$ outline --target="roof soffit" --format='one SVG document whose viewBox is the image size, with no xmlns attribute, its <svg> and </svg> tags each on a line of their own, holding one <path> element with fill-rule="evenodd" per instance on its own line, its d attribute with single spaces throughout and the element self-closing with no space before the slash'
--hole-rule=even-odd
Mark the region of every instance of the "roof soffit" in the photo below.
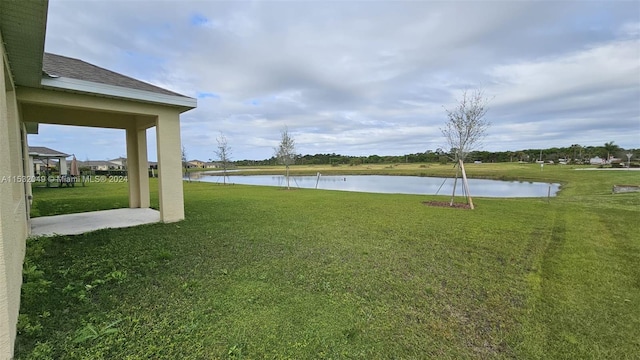
<svg viewBox="0 0 640 360">
<path fill-rule="evenodd" d="M 16 85 L 36 87 L 40 86 L 42 71 L 48 5 L 48 1 L 14 1 L 0 0 L 0 28 L 10 66 Z"/>
</svg>

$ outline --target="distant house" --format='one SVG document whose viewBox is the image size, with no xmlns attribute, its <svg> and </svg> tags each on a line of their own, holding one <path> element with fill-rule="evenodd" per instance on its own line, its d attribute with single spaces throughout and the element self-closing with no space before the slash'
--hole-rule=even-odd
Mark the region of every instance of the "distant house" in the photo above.
<svg viewBox="0 0 640 360">
<path fill-rule="evenodd" d="M 29 146 L 28 149 L 30 171 L 29 175 L 32 176 L 39 174 L 58 165 L 59 174 L 66 174 L 68 169 L 66 159 L 70 155 L 47 147 L 33 146 Z"/>
<path fill-rule="evenodd" d="M 590 161 L 589 161 L 591 165 L 598 165 L 605 164 L 605 160 L 600 158 L 601 157 L 596 156 L 592 158 L 591 157 Z"/>
<path fill-rule="evenodd" d="M 78 166 L 81 168 L 86 168 L 93 171 L 121 170 L 122 166 L 119 164 L 111 161 L 97 160 L 89 160 L 87 161 L 78 161 Z"/>
<path fill-rule="evenodd" d="M 95 160 L 79 161 L 79 166 L 83 166 L 91 169 L 92 170 L 127 170 L 127 158 L 119 157 L 119 158 L 108 160 L 107 161 Z M 148 169 L 158 169 L 158 162 L 148 161 Z"/>
<path fill-rule="evenodd" d="M 31 159 L 30 157 L 31 166 L 32 172 L 33 170 L 33 175 L 39 175 L 41 174 L 48 169 L 50 169 L 55 165 L 51 164 L 47 165 L 48 164 L 44 161 L 40 159 Z"/>
<path fill-rule="evenodd" d="M 187 163 L 186 167 L 189 168 L 205 168 L 205 164 L 207 163 L 199 160 L 189 160 L 191 161 L 187 161 Z"/>
<path fill-rule="evenodd" d="M 205 164 L 205 168 L 216 168 L 221 167 L 221 164 L 217 162 L 206 162 Z"/>
<path fill-rule="evenodd" d="M 123 157 L 119 157 L 119 158 L 108 160 L 110 162 L 117 164 L 120 166 L 119 170 L 126 170 L 127 160 L 127 158 Z"/>
</svg>

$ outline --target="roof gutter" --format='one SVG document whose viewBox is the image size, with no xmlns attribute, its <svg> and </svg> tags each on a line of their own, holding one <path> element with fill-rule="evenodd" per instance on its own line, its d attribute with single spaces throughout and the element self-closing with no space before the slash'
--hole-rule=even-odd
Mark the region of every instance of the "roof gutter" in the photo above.
<svg viewBox="0 0 640 360">
<path fill-rule="evenodd" d="M 41 79 L 41 85 L 46 89 L 68 91 L 101 96 L 118 98 L 142 102 L 179 107 L 183 108 L 183 112 L 197 107 L 197 100 L 193 98 L 181 96 L 175 96 L 111 85 L 81 80 L 63 77 L 50 77 L 46 76 Z"/>
</svg>

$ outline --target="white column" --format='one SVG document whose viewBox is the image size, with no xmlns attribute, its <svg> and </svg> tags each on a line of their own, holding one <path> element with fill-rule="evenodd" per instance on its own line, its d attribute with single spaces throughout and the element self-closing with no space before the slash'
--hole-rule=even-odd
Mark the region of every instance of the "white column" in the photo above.
<svg viewBox="0 0 640 360">
<path fill-rule="evenodd" d="M 148 208 L 150 205 L 149 182 L 148 173 L 146 169 L 147 165 L 147 154 L 146 129 L 140 130 L 134 125 L 126 130 L 127 158 L 126 167 L 127 167 L 129 187 L 129 208 Z"/>
<path fill-rule="evenodd" d="M 184 219 L 184 200 L 181 161 L 181 143 L 180 136 L 179 115 L 176 111 L 159 114 L 156 123 L 157 151 L 158 163 L 158 181 L 159 203 L 162 222 L 172 222 L 179 221 Z"/>
<path fill-rule="evenodd" d="M 67 165 L 66 158 L 62 157 L 59 157 L 59 169 L 60 175 L 66 175 L 67 173 Z"/>
<path fill-rule="evenodd" d="M 140 207 L 145 208 L 150 208 L 150 195 L 149 182 L 148 163 L 147 144 L 146 129 L 137 129 L 138 149 L 137 157 L 138 163 L 138 169 L 140 193 Z"/>
<path fill-rule="evenodd" d="M 135 125 L 134 123 L 131 127 L 126 129 L 126 146 L 127 158 L 126 163 L 128 183 L 129 185 L 129 208 L 140 208 L 141 204 L 140 193 L 141 195 L 138 161 L 138 147 L 139 147 Z"/>
</svg>

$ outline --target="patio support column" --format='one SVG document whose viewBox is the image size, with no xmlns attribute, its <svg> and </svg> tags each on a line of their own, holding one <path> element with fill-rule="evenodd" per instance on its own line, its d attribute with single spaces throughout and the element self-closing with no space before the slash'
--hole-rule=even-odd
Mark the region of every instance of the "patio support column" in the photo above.
<svg viewBox="0 0 640 360">
<path fill-rule="evenodd" d="M 179 221 L 184 219 L 184 204 L 183 185 L 181 163 L 181 142 L 180 137 L 179 114 L 176 112 L 163 112 L 158 115 L 156 122 L 157 151 L 158 163 L 158 182 L 159 204 L 161 217 L 161 221 L 166 222 L 172 222 Z"/>
<path fill-rule="evenodd" d="M 135 126 L 126 129 L 127 159 L 127 173 L 129 185 L 129 208 L 150 208 L 149 181 L 147 167 L 147 152 L 146 129 L 139 129 Z"/>
<path fill-rule="evenodd" d="M 66 175 L 67 173 L 67 165 L 66 158 L 64 157 L 60 157 L 58 158 L 59 162 L 59 171 L 60 175 Z"/>
<path fill-rule="evenodd" d="M 29 156 L 28 157 L 28 164 L 29 168 L 28 173 L 29 176 L 34 177 L 35 175 L 35 166 L 33 157 Z M 28 154 L 28 151 L 27 152 Z"/>
<path fill-rule="evenodd" d="M 150 199 L 149 180 L 148 167 L 147 144 L 146 129 L 137 129 L 138 151 L 137 157 L 138 163 L 138 170 L 140 194 L 140 208 L 150 208 Z"/>
</svg>

